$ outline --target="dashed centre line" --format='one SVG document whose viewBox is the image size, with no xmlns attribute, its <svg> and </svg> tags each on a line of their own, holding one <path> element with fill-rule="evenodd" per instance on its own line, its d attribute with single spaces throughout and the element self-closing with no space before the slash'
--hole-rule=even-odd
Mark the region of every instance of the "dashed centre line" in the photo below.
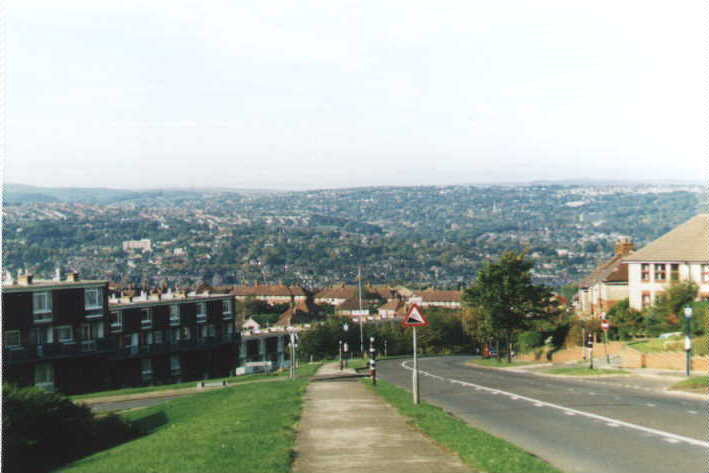
<svg viewBox="0 0 709 473">
<path fill-rule="evenodd" d="M 621 426 L 642 432 L 656 435 L 661 437 L 665 441 L 673 444 L 683 442 L 696 446 L 705 448 L 709 448 L 709 442 L 701 441 L 696 439 L 635 424 L 595 414 L 566 407 L 552 403 L 497 389 L 472 383 L 436 376 L 440 381 L 446 381 L 464 386 L 473 388 L 477 391 L 485 391 L 492 394 L 502 394 L 516 400 L 522 400 L 530 402 L 536 407 L 548 407 L 562 411 L 566 415 L 571 416 L 578 415 L 605 422 L 608 427 L 619 427 Z M 412 367 L 408 366 L 407 361 L 402 361 L 401 367 L 409 371 L 413 371 Z M 426 376 L 430 376 L 431 374 L 421 370 L 418 371 Z"/>
</svg>

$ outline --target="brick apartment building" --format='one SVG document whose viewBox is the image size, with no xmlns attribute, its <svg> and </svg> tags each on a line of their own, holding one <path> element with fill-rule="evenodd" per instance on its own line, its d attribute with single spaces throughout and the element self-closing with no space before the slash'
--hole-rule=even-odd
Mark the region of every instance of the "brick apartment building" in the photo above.
<svg viewBox="0 0 709 473">
<path fill-rule="evenodd" d="M 234 297 L 228 294 L 172 294 L 108 300 L 108 281 L 92 280 L 83 281 L 73 272 L 66 280 L 36 281 L 28 274 L 2 288 L 3 382 L 12 382 L 22 386 L 33 385 L 70 394 L 122 387 L 185 381 L 228 375 L 236 365 L 241 332 L 236 329 L 233 313 Z"/>
</svg>

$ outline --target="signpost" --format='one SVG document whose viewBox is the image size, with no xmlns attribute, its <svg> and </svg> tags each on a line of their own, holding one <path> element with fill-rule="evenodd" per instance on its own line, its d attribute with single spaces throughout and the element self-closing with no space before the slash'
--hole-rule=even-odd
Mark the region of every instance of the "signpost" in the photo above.
<svg viewBox="0 0 709 473">
<path fill-rule="evenodd" d="M 359 309 L 361 310 L 356 310 L 352 311 L 352 315 L 359 318 L 360 332 L 360 352 L 363 359 L 365 357 L 364 344 L 364 340 L 363 325 L 365 316 L 369 315 L 369 310 L 363 310 Z M 360 305 L 361 307 L 361 302 Z"/>
<path fill-rule="evenodd" d="M 609 322 L 606 318 L 606 314 L 604 311 L 601 315 L 601 327 L 603 331 L 604 335 L 604 348 L 606 356 L 607 363 L 610 364 L 610 358 L 608 352 L 608 330 L 610 326 Z"/>
<path fill-rule="evenodd" d="M 404 326 L 413 328 L 413 363 L 412 384 L 413 400 L 414 404 L 419 404 L 419 385 L 418 376 L 417 353 L 417 341 L 416 328 L 421 327 L 428 326 L 429 324 L 421 309 L 418 305 L 413 304 L 410 309 L 407 315 L 402 322 Z"/>
</svg>

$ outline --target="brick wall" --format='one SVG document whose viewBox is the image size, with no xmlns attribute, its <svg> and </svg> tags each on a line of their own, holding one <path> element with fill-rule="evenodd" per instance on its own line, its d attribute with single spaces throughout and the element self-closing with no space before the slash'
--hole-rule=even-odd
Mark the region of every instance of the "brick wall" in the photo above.
<svg viewBox="0 0 709 473">
<path fill-rule="evenodd" d="M 686 369 L 686 355 L 682 352 L 670 352 L 644 353 L 627 347 L 621 354 L 622 358 L 622 367 L 633 368 L 645 368 L 675 370 L 682 371 Z M 706 373 L 709 369 L 709 357 L 704 356 L 696 357 L 692 357 L 692 370 Z"/>
</svg>

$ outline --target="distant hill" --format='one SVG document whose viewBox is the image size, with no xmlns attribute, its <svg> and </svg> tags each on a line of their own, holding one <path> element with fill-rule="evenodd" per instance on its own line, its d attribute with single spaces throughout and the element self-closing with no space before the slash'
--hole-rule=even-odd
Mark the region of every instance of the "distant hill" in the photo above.
<svg viewBox="0 0 709 473">
<path fill-rule="evenodd" d="M 265 190 L 234 189 L 222 188 L 207 189 L 201 188 L 148 189 L 144 190 L 130 190 L 106 188 L 60 187 L 43 187 L 11 183 L 6 183 L 3 190 L 3 200 L 5 204 L 15 204 L 61 202 L 106 205 L 119 202 L 153 200 L 167 200 L 172 201 L 186 199 L 194 199 L 217 194 L 229 193 L 247 195 L 261 195 L 275 193 L 275 191 Z"/>
</svg>

